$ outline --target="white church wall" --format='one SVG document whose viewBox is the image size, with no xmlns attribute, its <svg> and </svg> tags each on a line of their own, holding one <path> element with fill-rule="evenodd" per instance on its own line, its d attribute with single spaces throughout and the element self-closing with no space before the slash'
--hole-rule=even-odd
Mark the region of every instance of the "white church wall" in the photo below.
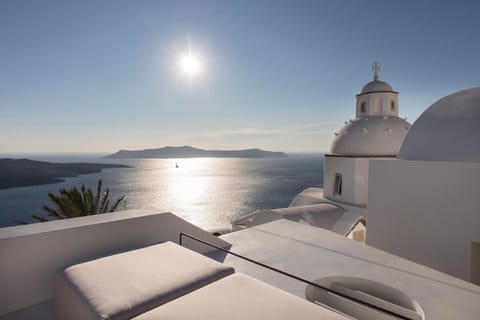
<svg viewBox="0 0 480 320">
<path fill-rule="evenodd" d="M 472 244 L 480 241 L 480 163 L 437 162 L 394 160 L 371 160 L 370 165 L 367 227 L 366 243 L 378 248 L 470 281 L 475 258 L 472 252 Z"/>
<path fill-rule="evenodd" d="M 341 202 L 353 203 L 354 199 L 354 185 L 353 181 L 355 165 L 354 158 L 342 157 L 333 157 L 326 155 L 324 165 L 324 194 L 325 198 Z M 342 191 L 340 195 L 334 193 L 335 177 L 338 173 L 342 175 Z"/>
<path fill-rule="evenodd" d="M 325 159 L 324 182 L 324 195 L 327 199 L 352 204 L 359 206 L 365 206 L 367 202 L 368 190 L 368 168 L 369 158 L 339 157 L 333 157 L 327 155 Z M 342 174 L 342 195 L 334 194 L 336 174 Z"/>
<path fill-rule="evenodd" d="M 354 179 L 354 189 L 355 187 L 354 196 L 354 204 L 363 206 L 367 206 L 368 188 L 368 182 L 369 164 L 370 158 L 355 158 Z"/>
</svg>

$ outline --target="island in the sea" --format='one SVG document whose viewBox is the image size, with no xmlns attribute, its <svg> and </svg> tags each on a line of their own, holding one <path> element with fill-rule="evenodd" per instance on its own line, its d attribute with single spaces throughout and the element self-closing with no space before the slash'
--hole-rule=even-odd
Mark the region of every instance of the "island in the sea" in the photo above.
<svg viewBox="0 0 480 320">
<path fill-rule="evenodd" d="M 25 159 L 0 159 L 0 189 L 38 185 L 62 182 L 63 178 L 72 177 L 84 174 L 98 173 L 107 168 L 130 168 L 130 166 L 118 164 L 88 163 L 55 163 Z"/>
<path fill-rule="evenodd" d="M 274 152 L 257 149 L 233 150 L 204 150 L 188 146 L 172 147 L 168 146 L 162 148 L 139 150 L 121 150 L 113 154 L 108 155 L 104 158 L 118 159 L 151 158 L 164 158 L 162 159 L 171 158 L 269 158 L 288 157 L 284 152 Z"/>
</svg>

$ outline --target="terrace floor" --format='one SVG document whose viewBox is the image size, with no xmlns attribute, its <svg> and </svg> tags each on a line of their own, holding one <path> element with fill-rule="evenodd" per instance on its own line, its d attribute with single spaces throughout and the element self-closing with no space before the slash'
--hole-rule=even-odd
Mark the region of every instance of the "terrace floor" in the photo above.
<svg viewBox="0 0 480 320">
<path fill-rule="evenodd" d="M 374 281 L 399 290 L 418 303 L 423 310 L 426 319 L 477 319 L 480 312 L 480 287 L 473 284 L 352 240 L 326 230 L 286 220 L 279 220 L 247 229 L 223 235 L 222 239 L 232 244 L 229 250 L 311 281 L 329 277 L 354 277 Z M 306 284 L 289 278 L 236 257 L 217 252 L 212 257 L 234 267 L 238 271 L 247 274 L 305 299 Z"/>
</svg>

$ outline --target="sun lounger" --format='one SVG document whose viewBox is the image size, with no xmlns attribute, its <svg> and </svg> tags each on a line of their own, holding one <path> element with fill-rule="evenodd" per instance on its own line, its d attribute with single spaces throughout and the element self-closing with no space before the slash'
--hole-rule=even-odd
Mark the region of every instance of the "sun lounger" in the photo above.
<svg viewBox="0 0 480 320">
<path fill-rule="evenodd" d="M 57 319 L 79 320 L 98 319 L 129 319 L 151 309 L 226 276 L 234 272 L 233 268 L 227 266 L 170 242 L 166 242 L 161 244 L 110 256 L 69 267 L 57 274 L 55 286 L 55 307 Z"/>
</svg>

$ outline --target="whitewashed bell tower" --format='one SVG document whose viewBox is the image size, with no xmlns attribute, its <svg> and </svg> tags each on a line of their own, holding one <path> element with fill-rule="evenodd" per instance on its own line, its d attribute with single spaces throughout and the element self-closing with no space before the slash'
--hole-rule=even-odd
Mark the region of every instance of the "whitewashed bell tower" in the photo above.
<svg viewBox="0 0 480 320">
<path fill-rule="evenodd" d="M 374 80 L 363 87 L 360 93 L 356 96 L 357 100 L 356 105 L 356 117 L 373 116 L 383 115 L 388 116 L 398 116 L 398 92 L 393 91 L 392 87 L 385 82 L 379 80 L 379 75 L 380 67 L 377 61 L 372 66 L 372 70 L 374 73 Z"/>
<path fill-rule="evenodd" d="M 389 84 L 379 79 L 380 65 L 376 62 L 372 65 L 373 81 L 366 84 L 356 96 L 356 118 L 345 122 L 344 126 L 336 133 L 329 153 L 325 155 L 324 197 L 332 201 L 365 208 L 367 203 L 368 193 L 368 180 L 369 160 L 376 158 L 393 158 L 397 156 L 400 147 L 406 135 L 410 125 L 407 121 L 398 117 L 399 112 L 398 103 L 398 92 L 394 91 Z"/>
</svg>

